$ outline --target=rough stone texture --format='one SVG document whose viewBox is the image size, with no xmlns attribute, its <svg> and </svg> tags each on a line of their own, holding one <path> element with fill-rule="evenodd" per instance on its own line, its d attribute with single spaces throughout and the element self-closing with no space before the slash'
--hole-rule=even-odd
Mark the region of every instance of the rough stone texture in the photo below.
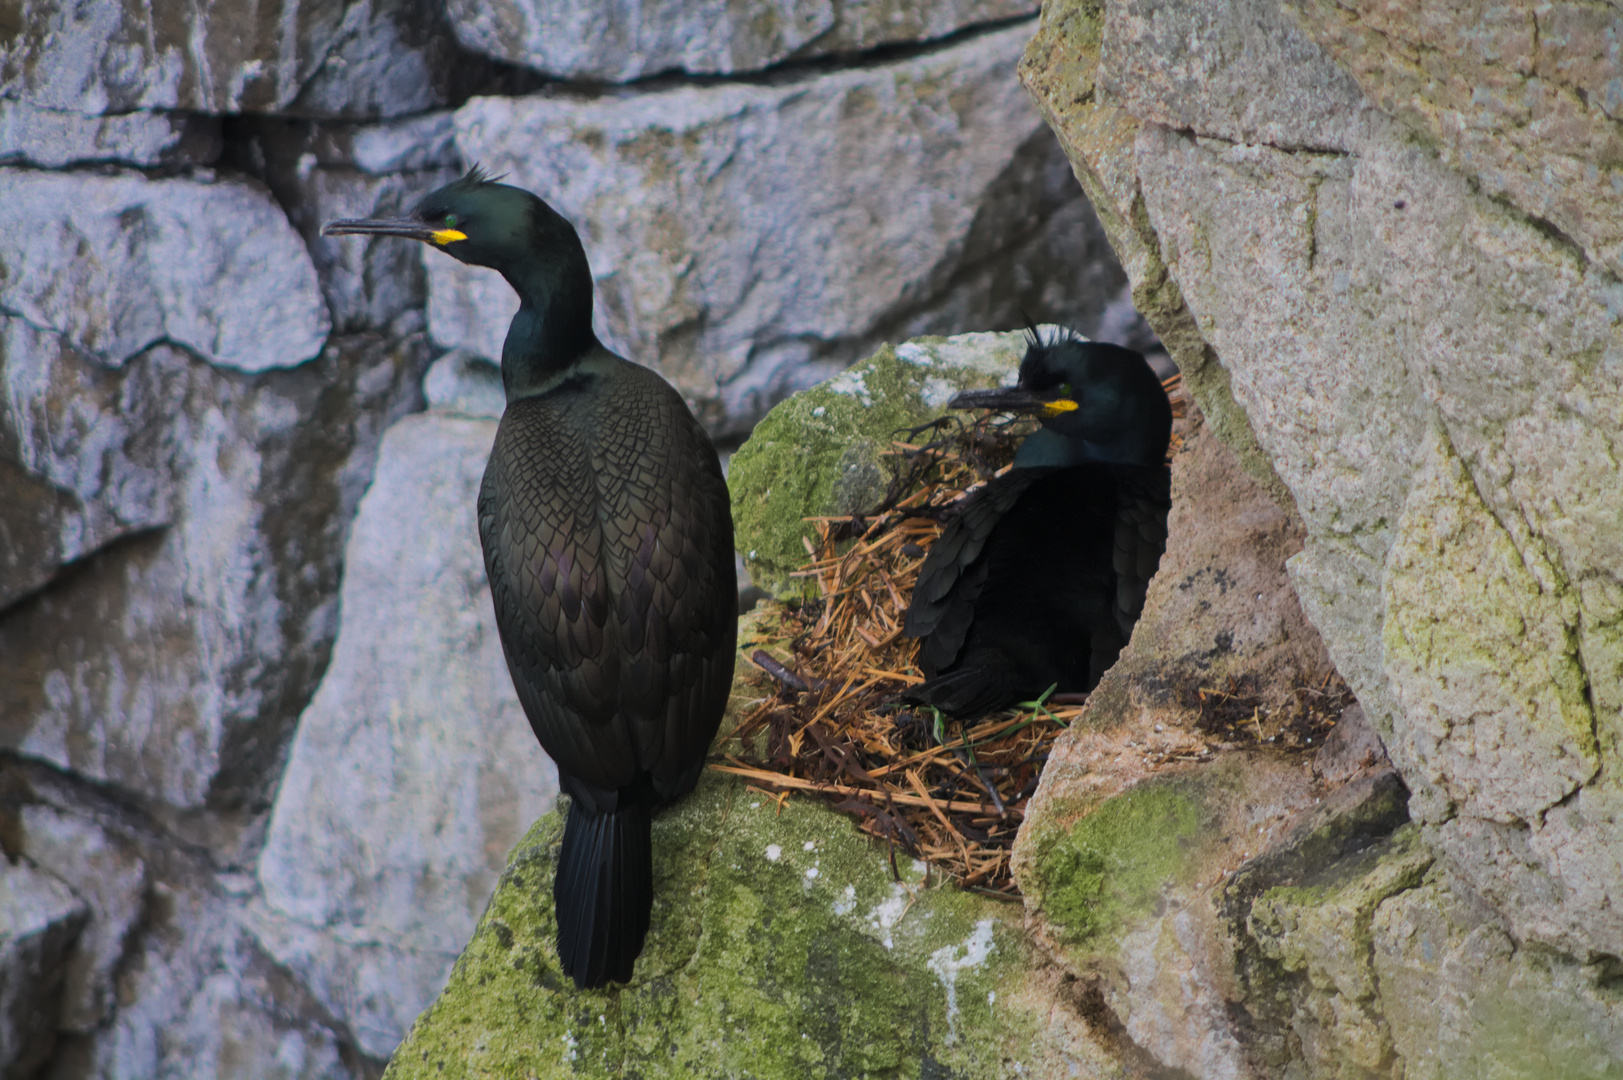
<svg viewBox="0 0 1623 1080">
<path fill-rule="evenodd" d="M 16 839 L 37 865 L 68 885 L 87 907 L 88 923 L 78 937 L 65 967 L 59 1029 L 84 1034 L 108 1019 L 114 1007 L 114 971 L 125 954 L 126 941 L 141 916 L 148 879 L 146 864 L 138 855 L 88 819 L 67 814 L 47 804 L 37 803 L 21 808 Z"/>
<path fill-rule="evenodd" d="M 255 929 L 268 951 L 302 978 L 372 1055 L 385 1058 L 441 988 L 505 864 L 508 851 L 557 795 L 556 769 L 539 747 L 512 689 L 491 609 L 473 508 L 496 425 L 493 420 L 451 417 L 436 410 L 399 421 L 384 436 L 372 485 L 361 503 L 346 551 L 340 630 L 327 674 L 300 722 L 257 870 L 264 894 Z"/>
<path fill-rule="evenodd" d="M 637 0 L 545 2 L 538 0 L 447 0 L 446 9 L 459 40 L 473 50 L 570 80 L 621 82 L 675 70 L 698 74 L 730 74 L 762 69 L 786 60 L 863 51 L 894 43 L 909 43 L 942 37 L 964 28 L 1030 14 L 1039 6 L 1029 0 L 830 0 L 753 2 L 710 0 L 683 3 Z"/>
<path fill-rule="evenodd" d="M 109 372 L 61 340 L 11 318 L 3 368 L 3 444 L 14 464 L 3 474 L 44 495 L 40 525 L 20 534 L 47 538 L 18 570 L 16 549 L 8 553 L 8 599 L 28 593 L 0 618 L 0 745 L 146 799 L 176 807 L 261 805 L 276 781 L 298 706 L 307 700 L 332 644 L 343 531 L 370 473 L 378 437 L 390 418 L 415 404 L 427 350 L 420 335 L 395 345 L 365 336 L 340 339 L 311 365 L 253 379 L 225 372 L 169 346 L 158 346 Z"/>
<path fill-rule="evenodd" d="M 1619 988 L 1615 960 L 1586 965 L 1536 945 L 1518 944 L 1500 919 L 1472 896 L 1457 874 L 1436 866 L 1419 887 L 1395 896 L 1377 909 L 1368 932 L 1369 960 L 1404 1068 L 1404 1080 L 1446 1080 L 1453 1077 L 1490 1076 L 1530 1080 L 1553 1076 L 1611 1078 L 1623 1076 L 1623 991 Z"/>
<path fill-rule="evenodd" d="M 1403 6 L 1363 1 L 1343 5 L 1291 0 L 1291 10 L 1371 102 L 1422 137 L 1446 164 L 1478 182 L 1484 196 L 1505 198 L 1527 215 L 1554 227 L 1557 242 L 1574 244 L 1613 275 L 1623 272 L 1623 194 L 1614 178 L 1623 153 L 1623 80 L 1623 17 L 1613 5 L 1575 2 L 1487 7 L 1455 0 L 1428 6 L 1422 19 Z"/>
<path fill-rule="evenodd" d="M 541 194 L 580 229 L 598 277 L 598 327 L 605 341 L 630 358 L 658 365 L 716 431 L 741 431 L 787 388 L 810 385 L 890 340 L 972 326 L 1018 326 L 1020 307 L 1089 332 L 1120 284 L 1091 236 L 1097 236 L 1064 163 L 1011 72 L 1031 27 L 1022 23 L 912 58 L 771 84 L 724 84 L 590 98 L 562 94 L 474 100 L 456 114 L 461 155 Z M 431 333 L 441 343 L 496 358 L 517 300 L 500 276 L 425 250 Z M 1002 292 L 983 288 L 1002 277 Z"/>
<path fill-rule="evenodd" d="M 262 191 L 241 183 L 148 178 L 136 172 L 107 175 L 0 169 L 8 197 L 0 202 L 0 287 L 4 288 L 3 312 L 41 331 L 58 333 L 105 365 L 118 366 L 161 341 L 188 349 L 213 363 L 249 372 L 296 366 L 316 356 L 330 330 L 308 255 L 277 206 Z"/>
<path fill-rule="evenodd" d="M 122 1004 L 108 1025 L 87 1036 L 65 1040 L 52 1074 L 63 1078 L 188 1076 L 243 1080 L 263 1077 L 275 1080 L 349 1080 L 356 1075 L 353 1046 L 313 1000 L 266 956 L 236 923 L 240 900 L 195 879 L 154 887 L 139 941 L 141 960 L 120 974 L 119 988 Z"/>
<path fill-rule="evenodd" d="M 872 357 L 828 381 L 779 403 L 755 428 L 749 440 L 733 455 L 728 472 L 736 544 L 754 583 L 786 597 L 799 596 L 808 583 L 790 576 L 805 563 L 804 540 L 816 536 L 806 518 L 868 511 L 884 497 L 894 469 L 886 453 L 895 438 L 946 413 L 946 403 L 959 389 L 981 389 L 1013 381 L 1026 344 L 1023 332 L 1005 332 L 916 339 L 897 346 L 884 346 Z"/>
<path fill-rule="evenodd" d="M 86 907 L 59 881 L 24 862 L 15 862 L 0 852 L 0 971 L 5 977 L 0 980 L 0 1068 L 8 1076 L 27 1076 L 47 1060 L 53 1048 L 68 951 L 85 923 Z"/>
<path fill-rule="evenodd" d="M 131 2 L 61 4 L 51 0 L 20 0 L 9 14 L 0 43 L 0 97 L 25 100 L 46 108 L 96 115 L 147 109 L 180 109 L 211 113 L 289 111 L 327 115 L 401 115 L 446 103 L 459 73 L 455 51 L 437 6 L 424 0 L 286 0 L 268 5 L 232 0 L 175 9 Z"/>
<path fill-rule="evenodd" d="M 1361 768 L 1314 768 L 1309 758 L 1275 754 L 1256 744 L 1211 752 L 1202 695 L 1240 684 L 1252 689 L 1258 721 L 1275 729 L 1332 670 L 1323 644 L 1302 613 L 1286 572 L 1286 560 L 1300 548 L 1300 528 L 1211 432 L 1199 410 L 1191 406 L 1173 462 L 1173 509 L 1168 521 L 1169 543 L 1129 646 L 1089 698 L 1086 711 L 1053 748 L 1015 848 L 1015 866 L 1036 934 L 1066 968 L 1093 985 L 1132 1041 L 1163 1065 L 1201 1077 L 1249 1077 L 1251 1048 L 1259 1036 L 1235 1020 L 1245 996 L 1236 966 L 1238 950 L 1214 891 L 1226 877 L 1292 842 L 1304 815 L 1359 775 Z M 1338 850 L 1320 853 L 1327 864 L 1341 856 Z"/>
<path fill-rule="evenodd" d="M 304 242 L 337 334 L 389 329 L 393 337 L 403 335 L 390 325 L 404 317 L 418 319 L 426 301 L 426 285 L 416 245 L 399 239 L 361 236 L 322 237 L 323 224 L 338 218 L 389 217 L 404 214 L 423 195 L 458 175 L 451 112 L 441 112 L 380 125 L 291 122 L 276 118 L 243 122 L 228 163 L 260 177 L 286 210 L 288 220 Z"/>
<path fill-rule="evenodd" d="M 922 865 L 900 858 L 901 881 L 893 881 L 885 849 L 828 810 L 795 798 L 781 810 L 736 780 L 709 773 L 695 793 L 655 820 L 655 904 L 649 938 L 630 985 L 601 992 L 576 992 L 557 966 L 551 884 L 563 825 L 558 813 L 542 818 L 518 847 L 444 994 L 420 1019 L 389 1065 L 389 1078 L 500 1076 L 797 1077 L 810 1075 L 1011 1077 L 1028 1076 L 1119 1077 L 1124 1071 L 1073 1009 L 1054 999 L 1055 986 L 1021 934 L 1017 909 L 923 880 Z M 747 665 L 741 665 L 737 702 L 764 692 Z"/>
<path fill-rule="evenodd" d="M 0 100 L 0 164 L 26 164 L 49 168 L 92 163 L 112 163 L 144 167 L 211 164 L 219 155 L 222 144 L 219 121 L 211 117 L 143 111 L 108 117 L 87 117 L 77 113 L 36 108 L 24 101 Z"/>
<path fill-rule="evenodd" d="M 1594 61 L 1614 38 L 1575 31 L 1584 18 L 1615 28 L 1610 8 L 1545 9 L 1526 15 L 1443 8 L 1422 18 L 1403 6 L 1348 8 L 1258 0 L 1233 5 L 1090 3 L 1051 3 L 1022 72 L 1065 144 L 1151 318 L 1216 428 L 1259 473 L 1265 456 L 1307 527 L 1305 549 L 1290 565 L 1304 606 L 1394 756 L 1428 837 L 1507 920 L 1513 934 L 1577 953 L 1623 954 L 1623 822 L 1618 733 L 1623 726 L 1623 471 L 1615 467 L 1623 421 L 1623 334 L 1615 265 L 1616 193 L 1605 192 L 1616 131 Z M 1280 94 L 1238 94 L 1280 77 Z"/>
</svg>

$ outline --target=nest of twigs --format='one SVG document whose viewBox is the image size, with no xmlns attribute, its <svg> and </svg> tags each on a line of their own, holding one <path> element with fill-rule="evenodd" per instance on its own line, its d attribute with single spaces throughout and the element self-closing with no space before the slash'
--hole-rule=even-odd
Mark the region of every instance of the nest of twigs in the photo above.
<svg viewBox="0 0 1623 1080">
<path fill-rule="evenodd" d="M 950 415 L 892 444 L 901 465 L 881 505 L 861 515 L 812 519 L 818 539 L 806 539 L 808 561 L 798 575 L 815 580 L 819 598 L 796 604 L 771 604 L 764 636 L 746 644 L 746 655 L 777 682 L 776 694 L 757 703 L 730 735 L 742 749 L 712 767 L 748 778 L 752 787 L 780 800 L 797 791 L 815 794 L 854 816 L 863 830 L 888 842 L 894 870 L 896 848 L 943 870 L 964 888 L 1006 899 L 1020 898 L 1010 873 L 1010 852 L 1052 743 L 1081 711 L 1082 704 L 1044 698 L 981 720 L 963 722 L 897 700 L 907 686 L 925 681 L 916 664 L 918 643 L 901 632 L 923 557 L 960 499 L 1010 466 L 1016 446 L 1035 423 L 982 417 L 969 423 Z M 1181 416 L 1177 376 L 1165 384 Z"/>
</svg>

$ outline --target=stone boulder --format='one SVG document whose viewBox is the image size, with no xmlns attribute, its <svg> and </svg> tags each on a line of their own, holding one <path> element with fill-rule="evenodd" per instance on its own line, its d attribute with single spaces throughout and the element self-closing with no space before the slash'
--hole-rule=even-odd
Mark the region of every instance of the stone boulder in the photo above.
<svg viewBox="0 0 1623 1080">
<path fill-rule="evenodd" d="M 623 82 L 675 70 L 696 74 L 746 73 L 793 59 L 866 51 L 884 45 L 937 39 L 973 26 L 1031 14 L 1039 6 L 1028 0 L 954 0 L 946 4 L 923 0 L 823 0 L 745 4 L 720 0 L 679 3 L 661 0 L 596 3 L 586 0 L 547 3 L 536 0 L 447 0 L 446 9 L 459 40 L 468 47 L 507 62 L 526 65 L 556 77 L 585 82 Z"/>
<path fill-rule="evenodd" d="M 19 0 L 0 45 L 0 98 L 24 100 L 45 108 L 96 115 L 157 108 L 216 113 L 288 111 L 308 114 L 357 116 L 402 115 L 446 104 L 463 69 L 440 7 L 431 0 L 326 0 L 316 3 L 283 2 L 266 6 L 237 0 L 207 6 L 167 9 L 130 1 L 65 6 L 49 0 Z"/>
<path fill-rule="evenodd" d="M 444 407 L 477 401 L 456 383 L 479 386 L 477 374 L 457 373 L 455 356 L 438 364 L 429 377 L 431 411 L 402 419 L 385 434 L 372 484 L 361 503 L 347 546 L 338 638 L 320 688 L 301 718 L 258 864 L 262 898 L 253 908 L 252 926 L 265 949 L 306 984 L 372 1057 L 386 1058 L 415 1018 L 436 996 L 504 867 L 509 850 L 557 795 L 556 769 L 539 747 L 512 688 L 495 625 L 473 511 L 496 423 L 492 417 L 459 415 Z"/>
<path fill-rule="evenodd" d="M 562 831 L 561 814 L 543 817 L 519 845 L 443 995 L 422 1015 L 391 1061 L 387 1078 L 501 1076 L 789 1077 L 820 1075 L 1076 1076 L 1102 1078 L 1123 1075 L 1106 1044 L 1076 1007 L 1062 1000 L 1063 984 L 1031 949 L 1021 930 L 1018 908 L 929 881 L 922 865 L 897 855 L 895 877 L 884 846 L 858 833 L 848 819 L 797 797 L 782 807 L 735 779 L 708 772 L 696 792 L 654 820 L 654 909 L 649 937 L 631 984 L 602 991 L 577 992 L 561 971 L 555 950 L 552 882 Z M 768 692 L 745 673 L 736 700 Z"/>
<path fill-rule="evenodd" d="M 1617 734 L 1623 724 L 1623 474 L 1613 467 L 1623 426 L 1623 332 L 1616 313 L 1616 193 L 1590 190 L 1616 130 L 1585 18 L 1616 28 L 1616 12 L 1571 8 L 1504 10 L 1485 25 L 1476 9 L 1445 7 L 1433 16 L 1360 4 L 1345 8 L 1256 0 L 1226 6 L 1054 0 L 1021 71 L 1061 139 L 1128 270 L 1138 303 L 1182 367 L 1197 401 L 1242 459 L 1304 522 L 1304 550 L 1289 563 L 1298 594 L 1413 793 L 1410 809 L 1431 846 L 1520 942 L 1540 942 L 1584 959 L 1623 954 L 1623 804 Z"/>
<path fill-rule="evenodd" d="M 524 98 L 476 98 L 456 113 L 457 145 L 463 157 L 540 194 L 578 226 L 597 275 L 599 333 L 612 348 L 658 368 L 693 402 L 712 430 L 738 434 L 789 388 L 811 385 L 889 340 L 969 326 L 1019 325 L 1021 308 L 1091 330 L 1121 284 L 1064 162 L 1011 72 L 1031 29 L 1023 22 L 916 56 L 767 83 L 732 82 L 590 97 L 554 92 Z M 496 358 L 517 300 L 498 275 L 425 250 L 431 332 L 437 342 Z"/>
<path fill-rule="evenodd" d="M 204 182 L 180 178 L 153 180 L 133 170 L 105 175 L 0 168 L 8 196 L 0 206 L 0 263 L 6 288 L 6 312 L 37 331 L 61 334 L 71 345 L 113 368 L 160 341 L 183 347 L 214 364 L 254 373 L 303 364 L 320 351 L 330 328 L 307 253 L 278 207 L 263 191 L 239 182 Z M 256 297 L 252 305 L 238 302 L 243 295 Z"/>
<path fill-rule="evenodd" d="M 253 378 L 222 370 L 176 347 L 159 344 L 111 371 L 58 336 L 7 318 L 0 435 L 11 459 L 0 476 L 23 510 L 5 517 L 5 614 L 0 624 L 0 746 L 164 807 L 230 809 L 269 804 L 299 704 L 308 699 L 331 648 L 344 531 L 370 472 L 382 427 L 415 404 L 428 351 L 420 334 L 395 343 L 364 335 L 338 339 L 310 364 Z M 234 844 L 235 830 L 197 822 L 196 841 Z"/>
</svg>

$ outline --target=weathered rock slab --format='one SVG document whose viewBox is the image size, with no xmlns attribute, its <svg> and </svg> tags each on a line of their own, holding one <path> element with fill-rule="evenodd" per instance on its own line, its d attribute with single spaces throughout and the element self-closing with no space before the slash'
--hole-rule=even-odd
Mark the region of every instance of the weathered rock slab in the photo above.
<svg viewBox="0 0 1623 1080">
<path fill-rule="evenodd" d="M 32 862 L 68 885 L 84 903 L 89 920 L 75 942 L 64 971 L 59 1029 L 82 1034 L 90 1031 L 109 1018 L 115 1005 L 114 971 L 126 953 L 126 940 L 138 924 L 148 883 L 147 867 L 137 853 L 86 818 L 66 814 L 48 804 L 36 803 L 23 807 L 18 815 L 18 840 Z"/>
<path fill-rule="evenodd" d="M 1615 132 L 1592 61 L 1609 46 L 1571 31 L 1589 15 L 1565 8 L 1494 15 L 1447 7 L 1425 17 L 1394 7 L 1348 10 L 1259 0 L 1233 5 L 1052 4 L 1024 68 L 1125 259 L 1142 305 L 1231 445 L 1263 455 L 1306 526 L 1305 549 L 1290 565 L 1303 605 L 1394 756 L 1428 836 L 1510 923 L 1513 933 L 1582 955 L 1623 952 L 1623 897 L 1616 888 L 1618 732 L 1623 729 L 1623 563 L 1617 435 L 1623 415 L 1623 338 L 1610 232 L 1616 193 L 1585 193 L 1605 171 L 1560 180 L 1575 159 L 1606 160 Z M 1233 88 L 1266 84 L 1293 57 L 1277 101 L 1248 99 Z M 1555 31 L 1548 54 L 1532 48 L 1533 26 Z"/>
<path fill-rule="evenodd" d="M 510 684 L 485 578 L 473 509 L 496 423 L 433 412 L 404 418 L 386 432 L 372 483 L 358 510 L 346 551 L 339 632 L 329 669 L 299 725 L 257 869 L 264 900 L 255 906 L 254 930 L 267 950 L 300 977 L 373 1056 L 386 1057 L 439 990 L 504 867 L 508 851 L 534 819 L 550 809 L 558 790 L 555 767 L 538 745 Z"/>
<path fill-rule="evenodd" d="M 1031 14 L 1037 9 L 1031 0 L 953 0 L 944 4 L 918 0 L 773 0 L 768 4 L 720 0 L 674 3 L 663 0 L 615 0 L 609 4 L 582 0 L 549 3 L 536 0 L 449 0 L 446 8 L 459 40 L 467 47 L 508 62 L 523 64 L 559 78 L 589 82 L 622 82 L 674 70 L 695 74 L 735 74 L 767 68 L 784 60 L 866 51 L 883 45 L 940 38 L 969 27 Z"/>
<path fill-rule="evenodd" d="M 627 357 L 658 366 L 715 429 L 738 430 L 787 387 L 809 385 L 877 347 L 900 324 L 908 335 L 940 331 L 931 314 L 952 326 L 991 325 L 985 299 L 951 298 L 953 275 L 1018 264 L 1033 233 L 1064 225 L 1072 230 L 1045 249 L 1067 257 L 1029 270 L 1038 282 L 1069 281 L 1067 308 L 1052 314 L 1088 327 L 1119 288 L 1087 289 L 1089 257 L 1110 258 L 1086 242 L 1091 218 L 1050 219 L 1078 199 L 1074 186 L 1051 189 L 1039 182 L 1054 148 L 1012 71 L 1030 28 L 1022 23 L 909 59 L 769 84 L 736 83 L 587 98 L 561 93 L 514 99 L 478 98 L 457 112 L 457 142 L 463 156 L 539 194 L 579 227 L 598 279 L 598 332 Z M 439 343 L 496 358 L 517 300 L 499 275 L 426 251 L 430 331 Z M 1049 212 L 1036 216 L 1027 202 L 1039 190 Z M 1005 193 L 999 185 L 1011 174 L 1022 184 Z M 1019 322 L 1016 304 L 1002 326 Z"/>
<path fill-rule="evenodd" d="M 87 916 L 86 908 L 63 883 L 23 862 L 14 862 L 0 852 L 0 976 L 0 1057 L 0 1066 L 9 1075 L 28 1075 L 49 1059 L 54 1043 L 68 953 Z"/>
<path fill-rule="evenodd" d="M 307 253 L 277 205 L 261 190 L 238 182 L 170 178 L 154 180 L 136 172 L 107 175 L 2 169 L 0 175 L 8 196 L 0 205 L 0 281 L 5 287 L 4 311 L 43 331 L 55 332 L 108 366 L 117 366 L 161 341 L 186 348 L 211 362 L 251 373 L 295 366 L 314 358 L 326 340 L 329 321 Z"/>
<path fill-rule="evenodd" d="M 22 583 L 33 590 L 0 617 L 0 745 L 172 808 L 260 804 L 276 781 L 298 706 L 307 699 L 332 645 L 343 533 L 369 476 L 382 427 L 416 403 L 428 352 L 421 335 L 392 346 L 371 337 L 341 338 L 317 362 L 250 380 L 163 345 L 110 372 L 54 338 L 50 348 L 6 355 L 4 432 L 27 482 L 53 490 L 57 545 L 21 567 Z"/>
<path fill-rule="evenodd" d="M 142 167 L 211 164 L 219 155 L 222 143 L 219 120 L 211 117 L 143 111 L 112 116 L 88 117 L 78 113 L 39 108 L 24 101 L 0 99 L 0 164 L 21 164 L 50 168 L 92 163 L 112 163 Z"/>
<path fill-rule="evenodd" d="M 424 0 L 286 0 L 264 5 L 236 0 L 195 7 L 158 7 L 133 1 L 66 5 L 47 0 L 19 0 L 8 23 L 8 37 L 0 51 L 0 97 L 25 100 L 46 108 L 92 115 L 126 113 L 143 109 L 178 109 L 209 113 L 292 111 L 330 115 L 397 115 L 445 104 L 455 75 L 455 51 L 439 10 Z"/>
</svg>

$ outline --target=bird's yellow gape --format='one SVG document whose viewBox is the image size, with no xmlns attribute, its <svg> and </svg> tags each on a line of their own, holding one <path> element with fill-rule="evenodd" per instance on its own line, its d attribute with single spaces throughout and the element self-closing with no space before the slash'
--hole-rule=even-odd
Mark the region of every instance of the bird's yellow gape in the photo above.
<svg viewBox="0 0 1623 1080">
<path fill-rule="evenodd" d="M 467 235 L 459 230 L 447 228 L 433 231 L 429 234 L 432 242 L 439 246 L 445 246 L 453 242 L 467 239 Z"/>
</svg>

